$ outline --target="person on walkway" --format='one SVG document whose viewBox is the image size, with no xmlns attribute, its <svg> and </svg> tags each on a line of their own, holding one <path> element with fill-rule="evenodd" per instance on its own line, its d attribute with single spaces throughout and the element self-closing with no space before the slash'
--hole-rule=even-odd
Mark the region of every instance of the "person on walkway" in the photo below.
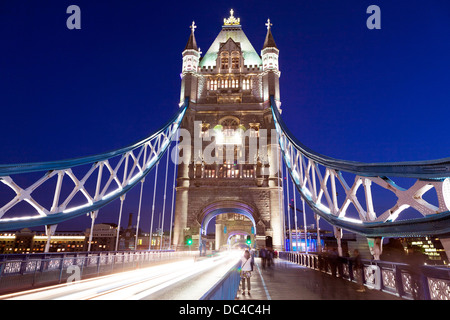
<svg viewBox="0 0 450 320">
<path fill-rule="evenodd" d="M 247 281 L 247 292 L 250 296 L 251 285 L 250 284 L 250 280 L 253 269 L 253 263 L 252 258 L 249 251 L 245 250 L 243 257 L 241 259 L 241 268 L 240 275 L 242 282 L 242 295 L 245 295 L 246 283 Z"/>
<path fill-rule="evenodd" d="M 331 270 L 332 276 L 335 277 L 337 276 L 338 261 L 339 257 L 336 247 L 335 249 L 334 247 L 330 250 L 329 255 L 329 262 Z"/>
<path fill-rule="evenodd" d="M 265 269 L 267 260 L 267 252 L 266 247 L 265 249 L 264 247 L 260 249 L 259 255 L 261 258 L 261 260 L 262 268 Z"/>
<path fill-rule="evenodd" d="M 353 253 L 353 269 L 355 272 L 356 279 L 358 284 L 358 288 L 357 291 L 360 292 L 365 292 L 365 288 L 363 282 L 363 266 L 360 255 L 359 250 L 355 249 Z"/>
<path fill-rule="evenodd" d="M 273 260 L 273 252 L 272 248 L 268 248 L 266 252 L 266 256 L 267 264 L 268 267 L 272 267 L 273 263 L 274 263 Z"/>
<path fill-rule="evenodd" d="M 416 246 L 408 247 L 407 263 L 409 264 L 408 269 L 411 279 L 411 293 L 414 300 L 421 300 L 423 297 L 423 287 L 422 283 L 423 279 L 423 273 L 422 269 L 426 261 L 426 256 L 422 252 L 420 247 Z"/>
</svg>

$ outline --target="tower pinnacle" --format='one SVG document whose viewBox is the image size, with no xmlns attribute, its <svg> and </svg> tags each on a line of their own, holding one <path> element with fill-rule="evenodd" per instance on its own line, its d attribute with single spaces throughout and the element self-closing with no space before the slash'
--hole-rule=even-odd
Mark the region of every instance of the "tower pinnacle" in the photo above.
<svg viewBox="0 0 450 320">
<path fill-rule="evenodd" d="M 267 33 L 263 47 L 263 49 L 270 47 L 275 48 L 277 48 L 271 30 L 272 22 L 271 24 L 270 19 L 268 19 L 266 24 L 265 24 L 267 28 Z"/>
<path fill-rule="evenodd" d="M 228 19 L 224 18 L 224 25 L 228 26 L 231 25 L 240 25 L 240 18 L 235 18 L 234 15 L 234 11 L 232 8 L 230 11 L 230 17 Z"/>
<path fill-rule="evenodd" d="M 193 21 L 190 27 L 191 31 L 191 33 L 188 41 L 186 45 L 185 50 L 198 50 L 197 43 L 196 45 L 195 35 L 194 37 L 195 28 L 197 28 L 196 24 L 195 26 L 195 21 Z"/>
<path fill-rule="evenodd" d="M 192 33 L 194 33 L 196 28 L 198 27 L 195 25 L 195 21 L 193 21 L 191 26 L 190 26 Z"/>
</svg>

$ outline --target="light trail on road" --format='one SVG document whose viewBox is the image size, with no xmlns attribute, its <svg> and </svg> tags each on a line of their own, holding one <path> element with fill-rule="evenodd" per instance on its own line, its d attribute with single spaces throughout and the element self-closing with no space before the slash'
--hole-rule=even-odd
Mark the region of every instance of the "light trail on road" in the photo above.
<svg viewBox="0 0 450 320">
<path fill-rule="evenodd" d="M 179 282 L 199 274 L 203 272 L 212 271 L 220 273 L 219 278 L 225 274 L 231 267 L 237 263 L 241 252 L 229 251 L 205 258 L 184 260 L 116 274 L 64 284 L 0 296 L 1 300 L 130 300 L 151 299 L 151 295 L 161 290 L 174 286 Z M 195 284 L 196 288 L 204 286 L 204 292 L 210 289 L 214 283 L 209 282 L 197 283 L 203 279 L 197 279 Z M 201 297 L 193 295 L 191 299 L 197 299 Z"/>
</svg>

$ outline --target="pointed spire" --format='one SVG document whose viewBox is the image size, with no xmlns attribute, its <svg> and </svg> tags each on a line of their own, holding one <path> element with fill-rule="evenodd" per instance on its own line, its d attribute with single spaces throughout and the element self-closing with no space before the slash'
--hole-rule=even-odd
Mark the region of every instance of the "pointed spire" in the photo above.
<svg viewBox="0 0 450 320">
<path fill-rule="evenodd" d="M 194 50 L 198 50 L 198 49 L 194 34 L 196 26 L 194 21 L 193 20 L 191 27 L 190 25 L 191 31 L 191 33 L 188 41 L 186 45 L 185 50 L 189 50 L 187 49 Z"/>
<path fill-rule="evenodd" d="M 273 47 L 278 49 L 274 40 L 273 36 L 271 32 L 271 28 L 272 24 L 270 23 L 270 19 L 268 19 L 266 24 L 265 24 L 267 27 L 267 33 L 263 47 L 263 49 L 270 47 Z"/>
</svg>

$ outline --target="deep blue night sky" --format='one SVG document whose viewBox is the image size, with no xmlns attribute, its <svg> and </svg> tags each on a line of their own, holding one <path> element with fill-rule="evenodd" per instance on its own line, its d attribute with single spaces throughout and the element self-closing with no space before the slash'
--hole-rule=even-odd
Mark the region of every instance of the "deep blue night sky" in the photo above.
<svg viewBox="0 0 450 320">
<path fill-rule="evenodd" d="M 197 26 L 195 37 L 204 54 L 220 31 L 223 20 L 232 8 L 257 52 L 261 50 L 266 33 L 265 21 L 269 18 L 273 24 L 272 31 L 280 53 L 282 115 L 289 128 L 302 143 L 316 151 L 335 158 L 367 162 L 383 162 L 439 159 L 450 156 L 449 121 L 450 115 L 450 4 L 447 0 L 435 1 L 332 1 L 316 0 L 300 1 L 157 1 L 87 1 L 43 0 L 34 2 L 0 1 L 0 100 L 1 112 L 0 139 L 0 164 L 58 160 L 95 154 L 125 146 L 143 138 L 162 126 L 177 111 L 180 90 L 181 54 L 188 39 L 192 20 Z M 81 9 L 81 30 L 68 30 L 66 26 L 66 7 L 76 3 Z M 381 30 L 370 30 L 366 27 L 367 7 L 376 3 L 381 9 Z M 100 218 L 98 222 L 116 222 L 118 202 L 111 207 L 111 217 Z M 75 229 L 85 229 L 89 224 L 89 218 L 83 217 L 70 225 Z M 149 184 L 147 204 L 151 201 Z M 130 206 L 125 214 L 134 210 Z"/>
</svg>

